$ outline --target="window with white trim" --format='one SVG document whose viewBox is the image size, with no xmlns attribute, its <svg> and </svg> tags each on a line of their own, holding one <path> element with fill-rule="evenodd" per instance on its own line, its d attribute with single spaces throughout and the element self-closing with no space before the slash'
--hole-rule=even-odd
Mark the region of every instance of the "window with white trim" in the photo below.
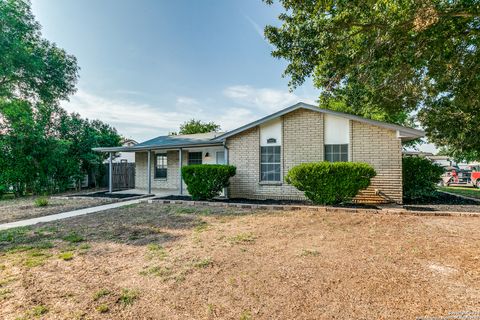
<svg viewBox="0 0 480 320">
<path fill-rule="evenodd" d="M 167 154 L 165 153 L 157 153 L 155 156 L 155 161 L 154 165 L 155 169 L 154 177 L 157 179 L 166 179 L 167 177 Z"/>
<path fill-rule="evenodd" d="M 260 181 L 276 181 L 281 182 L 281 146 L 261 146 L 260 162 Z"/>
<path fill-rule="evenodd" d="M 326 161 L 333 162 L 347 162 L 348 160 L 348 144 L 326 144 L 324 149 L 325 159 Z"/>
<path fill-rule="evenodd" d="M 202 152 L 189 152 L 188 155 L 188 165 L 198 164 L 202 164 L 202 159 L 203 155 Z"/>
</svg>

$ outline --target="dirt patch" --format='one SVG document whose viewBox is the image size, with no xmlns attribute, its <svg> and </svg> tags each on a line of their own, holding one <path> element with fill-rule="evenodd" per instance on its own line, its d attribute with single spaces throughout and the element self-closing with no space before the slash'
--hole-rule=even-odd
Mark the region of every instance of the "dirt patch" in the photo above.
<svg viewBox="0 0 480 320">
<path fill-rule="evenodd" d="M 150 204 L 142 204 L 45 224 L 40 226 L 0 232 L 0 279 L 6 279 L 0 288 L 6 292 L 0 299 L 0 318 L 13 319 L 38 312 L 46 319 L 86 318 L 91 319 L 388 319 L 412 319 L 423 316 L 443 316 L 450 311 L 475 310 L 480 296 L 479 238 L 480 220 L 475 218 L 396 216 L 318 212 L 305 210 L 288 212 L 256 212 L 242 209 Z M 60 255 L 68 251 L 72 255 Z"/>
<path fill-rule="evenodd" d="M 110 193 L 107 191 L 102 191 L 100 192 L 91 193 L 79 194 L 75 194 L 68 196 L 72 198 L 79 197 L 100 198 L 119 199 L 127 199 L 127 198 L 143 196 L 143 194 L 133 193 Z"/>
<path fill-rule="evenodd" d="M 25 197 L 25 198 L 2 200 L 0 202 L 0 223 L 6 223 L 21 220 L 44 216 L 79 209 L 100 205 L 112 202 L 116 200 L 104 199 L 68 199 L 48 198 L 48 205 L 40 207 L 35 204 L 35 200 L 39 197 Z"/>
</svg>

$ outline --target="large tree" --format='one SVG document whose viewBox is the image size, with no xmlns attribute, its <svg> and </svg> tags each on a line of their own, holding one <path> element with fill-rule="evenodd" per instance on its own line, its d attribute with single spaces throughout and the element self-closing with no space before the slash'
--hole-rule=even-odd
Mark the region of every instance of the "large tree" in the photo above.
<svg viewBox="0 0 480 320">
<path fill-rule="evenodd" d="M 286 11 L 279 16 L 282 25 L 265 27 L 265 36 L 275 47 L 272 56 L 289 61 L 284 74 L 290 78 L 290 85 L 292 89 L 300 85 L 309 77 L 313 77 L 315 86 L 321 89 L 320 103 L 324 106 L 355 113 L 363 116 L 405 124 L 408 116 L 414 115 L 427 132 L 430 141 L 442 145 L 448 145 L 463 152 L 479 152 L 480 146 L 480 0 L 470 0 L 369 1 L 357 0 L 279 0 Z M 274 0 L 265 0 L 271 5 Z"/>
<path fill-rule="evenodd" d="M 220 126 L 216 124 L 213 122 L 203 122 L 200 120 L 191 119 L 191 120 L 184 122 L 180 127 L 179 135 L 180 134 L 191 134 L 204 133 L 213 132 L 213 131 L 217 132 L 220 130 Z"/>
<path fill-rule="evenodd" d="M 60 101 L 67 99 L 70 94 L 74 93 L 79 69 L 75 57 L 68 54 L 54 44 L 42 38 L 39 25 L 35 20 L 30 8 L 30 2 L 25 0 L 0 0 L 0 181 L 0 192 L 13 188 L 16 195 L 21 195 L 27 192 L 37 193 L 62 191 L 85 174 L 97 172 L 105 155 L 93 152 L 91 148 L 103 145 L 119 146 L 120 138 L 115 129 L 99 121 L 90 121 L 82 119 L 76 114 L 67 114 L 59 105 Z"/>
<path fill-rule="evenodd" d="M 30 2 L 25 0 L 1 0 L 0 5 L 0 98 L 7 99 L 22 99 L 34 102 L 41 102 L 52 104 L 64 99 L 74 92 L 79 70 L 75 57 L 67 54 L 64 50 L 59 48 L 54 44 L 42 38 L 40 25 L 35 20 L 30 7 Z"/>
</svg>

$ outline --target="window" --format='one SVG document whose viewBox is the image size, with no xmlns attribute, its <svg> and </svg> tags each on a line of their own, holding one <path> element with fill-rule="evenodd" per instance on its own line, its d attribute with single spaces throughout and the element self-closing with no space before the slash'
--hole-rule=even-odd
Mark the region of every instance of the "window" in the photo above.
<svg viewBox="0 0 480 320">
<path fill-rule="evenodd" d="M 262 146 L 261 148 L 260 173 L 261 181 L 281 181 L 281 166 L 280 161 L 281 155 L 280 157 L 281 146 Z"/>
<path fill-rule="evenodd" d="M 155 159 L 155 165 L 154 163 L 155 168 L 155 172 L 154 177 L 156 178 L 163 179 L 167 178 L 167 154 L 161 153 L 163 154 L 158 153 L 160 154 L 156 154 Z"/>
<path fill-rule="evenodd" d="M 217 151 L 216 154 L 216 164 L 225 164 L 225 155 L 224 151 Z"/>
<path fill-rule="evenodd" d="M 202 164 L 202 152 L 189 152 L 188 155 L 188 165 L 198 164 Z"/>
<path fill-rule="evenodd" d="M 348 160 L 348 144 L 328 144 L 326 145 L 325 146 L 325 160 L 331 162 L 347 162 Z"/>
</svg>

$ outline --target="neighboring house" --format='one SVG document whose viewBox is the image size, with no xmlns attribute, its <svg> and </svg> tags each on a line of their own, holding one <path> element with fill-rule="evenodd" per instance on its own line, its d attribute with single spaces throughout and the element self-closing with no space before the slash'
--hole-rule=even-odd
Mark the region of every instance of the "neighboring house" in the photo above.
<svg viewBox="0 0 480 320">
<path fill-rule="evenodd" d="M 203 163 L 227 163 L 236 166 L 237 172 L 231 180 L 227 195 L 232 198 L 275 199 L 305 199 L 303 193 L 284 181 L 285 175 L 292 167 L 301 163 L 323 161 L 344 161 L 367 162 L 375 168 L 377 174 L 370 187 L 358 196 L 359 201 L 372 202 L 392 201 L 402 203 L 402 142 L 425 136 L 423 131 L 368 119 L 344 113 L 327 110 L 303 103 L 299 103 L 285 109 L 226 133 L 211 133 L 191 135 L 161 136 L 130 147 L 96 148 L 97 152 L 135 152 L 136 172 L 135 182 L 136 188 L 145 188 L 149 193 L 154 189 L 170 189 L 172 194 L 185 194 L 185 186 L 180 177 L 180 166 Z"/>
<path fill-rule="evenodd" d="M 135 152 L 118 152 L 112 160 L 113 163 L 135 163 Z M 124 139 L 120 142 L 123 148 L 124 147 L 132 147 L 138 144 L 138 142 L 132 139 Z M 108 159 L 104 161 L 104 163 L 108 163 L 109 161 Z"/>
<path fill-rule="evenodd" d="M 114 160 L 114 162 L 125 163 L 135 163 L 135 153 L 133 152 L 119 152 L 117 157 Z M 132 147 L 138 144 L 138 142 L 132 139 L 124 139 L 121 143 L 123 147 Z"/>
</svg>

